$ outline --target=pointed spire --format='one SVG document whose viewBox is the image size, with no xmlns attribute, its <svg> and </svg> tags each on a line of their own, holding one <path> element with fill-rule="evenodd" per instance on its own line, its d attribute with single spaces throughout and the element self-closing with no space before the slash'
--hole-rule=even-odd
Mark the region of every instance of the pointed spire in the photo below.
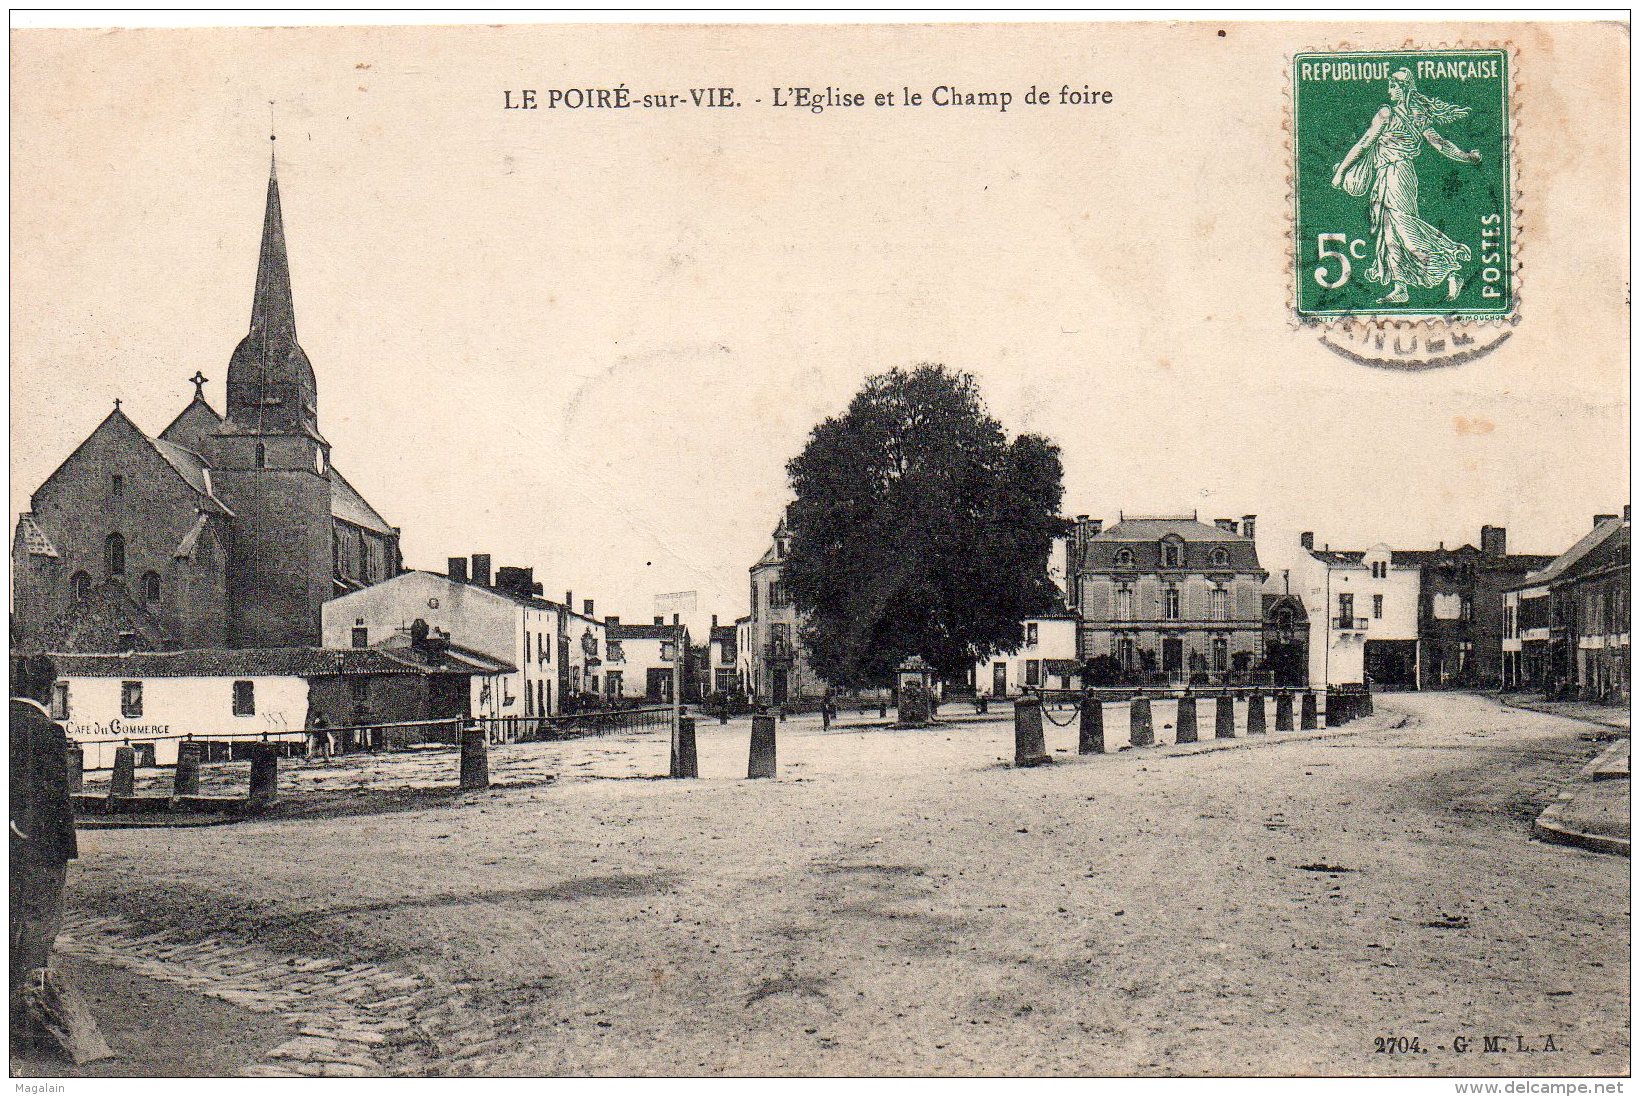
<svg viewBox="0 0 1640 1097">
<path fill-rule="evenodd" d="M 296 337 L 294 312 L 275 163 L 270 157 L 270 171 L 260 255 L 254 294 L 250 333 L 255 337 L 271 338 L 284 337 L 294 341 Z"/>
</svg>

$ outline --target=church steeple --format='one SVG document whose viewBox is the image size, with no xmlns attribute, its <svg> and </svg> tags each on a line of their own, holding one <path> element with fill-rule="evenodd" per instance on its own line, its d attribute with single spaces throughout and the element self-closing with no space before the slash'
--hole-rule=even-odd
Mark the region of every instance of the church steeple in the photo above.
<svg viewBox="0 0 1640 1097">
<path fill-rule="evenodd" d="M 270 335 L 295 341 L 296 337 L 293 300 L 290 286 L 288 258 L 282 220 L 275 154 L 271 159 L 263 229 L 251 320 L 251 336 Z"/>
<path fill-rule="evenodd" d="M 232 430 L 258 434 L 306 434 L 318 439 L 316 384 L 311 364 L 298 342 L 275 160 L 271 160 L 261 243 L 249 331 L 232 354 L 227 381 L 227 411 Z"/>
</svg>

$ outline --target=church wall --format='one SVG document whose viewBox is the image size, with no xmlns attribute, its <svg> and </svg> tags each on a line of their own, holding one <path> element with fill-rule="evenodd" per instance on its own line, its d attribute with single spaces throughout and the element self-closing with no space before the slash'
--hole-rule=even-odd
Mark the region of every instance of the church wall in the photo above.
<svg viewBox="0 0 1640 1097">
<path fill-rule="evenodd" d="M 200 497 L 122 415 L 107 419 L 33 496 L 34 518 L 60 553 L 61 566 L 54 578 L 46 568 L 18 568 L 13 608 L 19 635 L 25 639 L 38 627 L 72 608 L 71 577 L 83 569 L 97 585 L 109 578 L 105 539 L 117 532 L 125 541 L 125 575 L 114 577 L 140 605 L 142 575 L 151 570 L 161 577 L 160 605 L 149 608 L 173 637 L 179 633 L 181 617 L 173 571 L 174 551 L 198 519 Z M 188 630 L 197 642 L 221 644 L 225 637 L 209 628 L 208 621 L 221 618 L 221 604 L 210 601 L 207 582 L 194 596 L 188 616 L 203 615 L 206 627 Z M 112 477 L 123 477 L 123 491 L 114 493 Z"/>
</svg>

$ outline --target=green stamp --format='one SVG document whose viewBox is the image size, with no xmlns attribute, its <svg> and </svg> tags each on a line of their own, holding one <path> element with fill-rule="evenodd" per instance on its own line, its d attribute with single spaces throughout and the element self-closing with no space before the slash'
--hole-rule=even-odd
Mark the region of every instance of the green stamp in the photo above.
<svg viewBox="0 0 1640 1097">
<path fill-rule="evenodd" d="M 1516 305 L 1513 261 L 1508 54 L 1504 49 L 1415 50 L 1305 53 L 1293 60 L 1295 308 L 1301 317 L 1446 317 L 1460 319 L 1510 316 Z"/>
</svg>

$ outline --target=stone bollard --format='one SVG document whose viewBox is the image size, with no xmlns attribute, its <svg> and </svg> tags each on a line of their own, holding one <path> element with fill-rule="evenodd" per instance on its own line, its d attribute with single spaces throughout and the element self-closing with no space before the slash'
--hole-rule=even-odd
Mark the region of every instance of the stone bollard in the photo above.
<svg viewBox="0 0 1640 1097">
<path fill-rule="evenodd" d="M 110 798 L 121 797 L 132 797 L 135 793 L 134 785 L 135 751 L 129 746 L 121 746 L 116 749 L 109 794 Z"/>
<path fill-rule="evenodd" d="M 698 778 L 698 761 L 695 723 L 694 718 L 683 716 L 679 720 L 678 733 L 671 755 L 669 776 L 673 778 Z"/>
<path fill-rule="evenodd" d="M 173 796 L 195 796 L 199 795 L 200 764 L 204 749 L 203 744 L 192 742 L 184 742 L 178 745 L 178 753 L 174 776 Z"/>
<path fill-rule="evenodd" d="M 1215 700 L 1215 739 L 1231 739 L 1235 737 L 1235 720 L 1234 715 L 1235 703 L 1234 696 L 1229 693 L 1221 693 Z"/>
<path fill-rule="evenodd" d="M 1015 738 L 1016 742 L 1015 767 L 1026 767 L 1050 764 L 1053 759 L 1046 753 L 1040 698 L 1024 696 L 1015 701 L 1014 710 Z"/>
<path fill-rule="evenodd" d="M 1370 717 L 1375 713 L 1372 694 L 1369 691 L 1364 693 L 1360 697 L 1360 711 L 1358 715 Z"/>
<path fill-rule="evenodd" d="M 748 775 L 749 779 L 775 777 L 777 760 L 776 743 L 776 722 L 774 716 L 760 715 L 753 718 L 751 736 Z"/>
<path fill-rule="evenodd" d="M 490 783 L 488 763 L 488 738 L 484 728 L 462 730 L 460 738 L 460 768 L 459 787 L 463 790 L 480 790 L 488 788 Z"/>
<path fill-rule="evenodd" d="M 1345 704 L 1340 694 L 1333 690 L 1328 690 L 1324 714 L 1326 726 L 1330 728 L 1339 726 L 1347 720 Z"/>
<path fill-rule="evenodd" d="M 84 748 L 78 744 L 70 742 L 66 747 L 65 757 L 67 770 L 68 791 L 72 794 L 82 793 L 83 789 L 84 761 Z"/>
<path fill-rule="evenodd" d="M 879 718 L 886 718 L 887 714 L 887 705 L 886 701 L 880 701 L 879 706 Z"/>
<path fill-rule="evenodd" d="M 1081 702 L 1078 743 L 1078 753 L 1083 755 L 1090 754 L 1102 754 L 1105 750 L 1103 719 L 1103 703 L 1099 697 L 1090 693 L 1085 693 Z"/>
<path fill-rule="evenodd" d="M 1318 727 L 1317 706 L 1317 694 L 1311 690 L 1305 690 L 1301 695 L 1301 705 L 1300 730 L 1314 730 Z"/>
<path fill-rule="evenodd" d="M 1247 735 L 1264 735 L 1267 731 L 1265 704 L 1265 698 L 1260 691 L 1255 690 L 1248 696 Z"/>
<path fill-rule="evenodd" d="M 1150 701 L 1148 697 L 1136 696 L 1130 703 L 1130 744 L 1135 748 L 1155 745 Z"/>
<path fill-rule="evenodd" d="M 777 707 L 778 718 L 781 723 L 787 722 L 788 719 L 786 706 L 782 705 Z"/>
<path fill-rule="evenodd" d="M 728 706 L 726 705 L 720 707 L 719 714 L 720 725 L 727 725 L 729 718 Z"/>
<path fill-rule="evenodd" d="M 250 756 L 251 766 L 249 800 L 254 803 L 268 803 L 277 797 L 277 777 L 278 749 L 276 745 L 264 742 L 250 744 L 247 752 Z"/>
<path fill-rule="evenodd" d="M 1176 722 L 1176 732 L 1175 743 L 1180 744 L 1198 743 L 1197 710 L 1197 702 L 1194 695 L 1187 693 L 1179 698 Z"/>
<path fill-rule="evenodd" d="M 1294 730 L 1293 695 L 1285 691 L 1277 694 L 1275 708 L 1275 730 L 1278 732 Z"/>
</svg>

